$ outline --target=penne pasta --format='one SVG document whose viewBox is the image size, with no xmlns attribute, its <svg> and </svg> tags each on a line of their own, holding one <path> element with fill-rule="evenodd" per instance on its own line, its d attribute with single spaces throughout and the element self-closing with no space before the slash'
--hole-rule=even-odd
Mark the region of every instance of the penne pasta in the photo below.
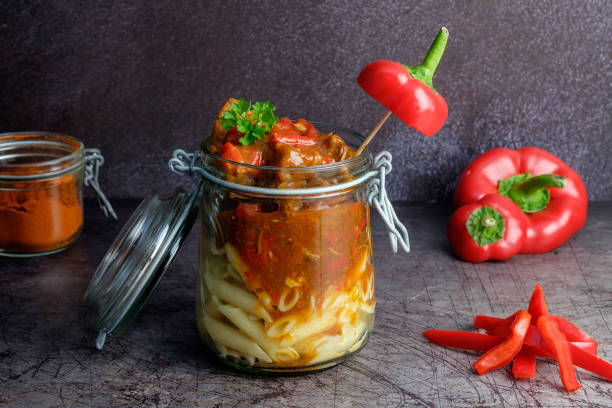
<svg viewBox="0 0 612 408">
<path fill-rule="evenodd" d="M 244 281 L 242 277 L 233 266 L 230 262 L 226 262 L 226 268 L 227 276 L 233 279 L 237 282 L 239 282 L 244 288 Z"/>
<path fill-rule="evenodd" d="M 270 295 L 262 289 L 257 292 L 257 296 L 262 304 L 267 310 L 271 310 L 272 308 L 272 299 Z"/>
<path fill-rule="evenodd" d="M 226 268 L 227 263 L 224 257 L 220 256 L 210 255 L 207 260 L 204 266 L 204 272 L 208 271 L 210 273 L 214 276 L 218 277 L 219 279 L 223 279 L 228 276 Z"/>
<path fill-rule="evenodd" d="M 206 285 L 212 294 L 218 297 L 219 299 L 239 307 L 246 311 L 255 313 L 257 315 L 267 321 L 271 321 L 271 317 L 267 313 L 263 313 L 264 308 L 257 308 L 258 300 L 256 296 L 251 293 L 224 280 L 218 278 L 209 273 L 205 273 L 204 276 Z"/>
<path fill-rule="evenodd" d="M 298 359 L 300 355 L 294 350 L 287 347 L 281 348 L 278 342 L 268 337 L 264 329 L 263 324 L 249 319 L 248 314 L 239 308 L 227 305 L 223 305 L 219 307 L 219 311 L 240 330 L 251 338 L 276 362 L 280 362 L 287 363 Z"/>
<path fill-rule="evenodd" d="M 336 323 L 336 315 L 339 309 L 329 309 L 322 314 L 318 319 L 310 319 L 303 323 L 296 325 L 286 334 L 282 338 L 280 342 L 281 346 L 291 346 L 315 334 L 317 334 L 329 329 Z"/>
<path fill-rule="evenodd" d="M 261 361 L 269 363 L 272 362 L 271 358 L 262 350 L 260 346 L 241 332 L 207 315 L 204 318 L 204 322 L 208 333 L 215 342 L 223 344 L 225 347 L 233 349 L 245 356 L 253 356 Z"/>
<path fill-rule="evenodd" d="M 296 323 L 295 317 L 291 316 L 285 316 L 280 318 L 275 321 L 266 329 L 266 333 L 269 337 L 276 338 L 284 336 L 292 330 Z"/>
<path fill-rule="evenodd" d="M 291 288 L 283 290 L 278 303 L 278 310 L 282 312 L 286 312 L 292 309 L 297 303 L 301 295 L 301 290 L 297 287 L 291 287 Z"/>
<path fill-rule="evenodd" d="M 213 255 L 224 255 L 226 251 L 224 246 L 220 247 L 217 247 L 215 238 L 211 239 L 206 238 L 202 237 L 208 242 L 208 247 L 210 251 Z"/>
<path fill-rule="evenodd" d="M 217 350 L 222 357 L 226 357 L 228 355 L 228 351 L 227 347 L 223 344 L 222 343 L 214 342 L 217 349 Z"/>
<path fill-rule="evenodd" d="M 360 304 L 359 308 L 362 311 L 369 314 L 373 314 L 375 310 L 375 306 L 376 304 L 377 303 L 373 302 L 369 304 Z"/>
<path fill-rule="evenodd" d="M 368 248 L 363 246 L 359 254 L 358 260 L 355 264 L 353 270 L 354 277 L 355 276 L 359 276 L 364 273 L 366 272 L 368 263 Z"/>
<path fill-rule="evenodd" d="M 338 323 L 344 325 L 350 324 L 354 324 L 357 318 L 358 318 L 357 313 L 360 306 L 355 302 L 347 302 L 341 309 L 339 314 L 337 318 Z"/>
<path fill-rule="evenodd" d="M 244 280 L 244 275 L 248 269 L 244 262 L 243 263 L 237 250 L 229 243 L 225 245 L 225 250 L 227 258 L 229 261 Z"/>
<path fill-rule="evenodd" d="M 222 317 L 220 312 L 219 311 L 219 306 L 221 306 L 221 302 L 220 301 L 215 295 L 211 295 L 208 299 L 206 305 L 206 314 L 214 318 L 218 318 L 218 319 Z"/>
</svg>

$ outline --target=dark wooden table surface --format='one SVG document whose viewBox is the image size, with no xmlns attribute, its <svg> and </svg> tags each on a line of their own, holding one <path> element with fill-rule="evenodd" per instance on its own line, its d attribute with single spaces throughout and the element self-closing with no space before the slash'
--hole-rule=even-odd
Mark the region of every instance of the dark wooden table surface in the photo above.
<svg viewBox="0 0 612 408">
<path fill-rule="evenodd" d="M 195 228 L 174 265 L 131 328 L 120 337 L 110 339 L 102 351 L 94 349 L 94 334 L 81 299 L 95 268 L 124 221 L 138 203 L 134 201 L 114 202 L 122 221 L 115 223 L 104 220 L 91 201 L 87 203 L 86 229 L 76 246 L 56 255 L 29 259 L 0 258 L 0 406 L 23 407 L 256 406 L 302 407 L 422 406 L 612 406 L 612 383 L 578 369 L 582 389 L 572 393 L 563 392 L 556 364 L 538 359 L 536 379 L 515 381 L 506 367 L 479 378 L 470 367 L 479 354 L 442 348 L 428 342 L 421 333 L 428 328 L 469 329 L 476 313 L 506 316 L 526 306 L 535 283 L 543 285 L 550 310 L 575 322 L 600 342 L 600 356 L 612 361 L 612 203 L 593 203 L 584 229 L 558 250 L 544 255 L 517 256 L 508 261 L 475 265 L 458 261 L 451 253 L 444 234 L 450 211 L 448 206 L 425 204 L 396 204 L 398 214 L 411 232 L 412 253 L 392 256 L 381 221 L 376 217 L 374 223 L 377 306 L 376 323 L 368 344 L 359 354 L 339 366 L 317 374 L 291 377 L 264 377 L 241 374 L 220 363 L 200 342 L 195 323 L 194 304 L 199 226 Z"/>
</svg>

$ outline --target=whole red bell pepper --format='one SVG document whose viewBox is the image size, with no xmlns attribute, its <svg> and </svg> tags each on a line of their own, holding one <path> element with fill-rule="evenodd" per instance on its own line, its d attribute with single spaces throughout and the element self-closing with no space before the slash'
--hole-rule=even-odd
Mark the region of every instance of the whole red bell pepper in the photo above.
<svg viewBox="0 0 612 408">
<path fill-rule="evenodd" d="M 371 96 L 383 105 L 405 123 L 426 136 L 433 136 L 443 125 L 448 115 L 448 107 L 443 97 L 433 88 L 432 79 L 436 68 L 442 56 L 448 37 L 448 30 L 443 27 L 438 34 L 421 65 L 417 66 L 409 66 L 390 60 L 377 60 L 367 65 L 360 74 L 357 80 L 358 84 Z"/>
<path fill-rule="evenodd" d="M 461 207 L 452 216 L 447 229 L 448 240 L 453 250 L 461 259 L 475 263 L 482 262 L 490 259 L 499 260 L 505 260 L 516 254 L 524 244 L 526 234 L 527 222 L 520 209 L 508 198 L 498 194 L 492 194 L 483 197 L 476 202 Z"/>
<path fill-rule="evenodd" d="M 458 183 L 453 199 L 454 205 L 458 207 L 476 202 L 488 194 L 499 194 L 507 196 L 521 208 L 527 221 L 526 239 L 519 253 L 541 253 L 551 251 L 564 243 L 585 224 L 588 204 L 587 194 L 583 181 L 575 171 L 554 155 L 538 147 L 526 147 L 516 150 L 501 148 L 493 149 L 476 158 L 464 171 Z"/>
</svg>

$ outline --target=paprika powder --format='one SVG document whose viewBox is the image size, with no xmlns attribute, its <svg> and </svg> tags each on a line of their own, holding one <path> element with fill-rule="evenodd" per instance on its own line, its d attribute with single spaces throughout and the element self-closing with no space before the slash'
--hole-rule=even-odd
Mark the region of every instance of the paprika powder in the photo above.
<svg viewBox="0 0 612 408">
<path fill-rule="evenodd" d="M 88 164 L 88 151 L 80 140 L 66 135 L 40 132 L 25 132 L 0 135 L 0 255 L 22 257 L 47 254 L 59 251 L 74 243 L 79 236 L 83 226 L 82 188 Z M 89 181 L 100 194 L 94 175 Z M 103 195 L 99 198 L 108 204 Z"/>
</svg>

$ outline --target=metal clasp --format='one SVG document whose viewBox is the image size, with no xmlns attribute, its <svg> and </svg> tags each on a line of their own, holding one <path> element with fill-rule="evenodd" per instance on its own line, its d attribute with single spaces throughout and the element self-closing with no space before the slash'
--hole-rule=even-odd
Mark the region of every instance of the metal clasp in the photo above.
<svg viewBox="0 0 612 408">
<path fill-rule="evenodd" d="M 105 196 L 100 187 L 98 177 L 99 179 L 99 168 L 104 163 L 104 159 L 99 149 L 92 148 L 84 149 L 86 156 L 86 162 L 84 174 L 84 182 L 85 186 L 91 187 L 96 193 L 100 208 L 106 217 L 112 216 L 116 221 L 118 218 L 112 206 Z"/>
<path fill-rule="evenodd" d="M 398 242 L 406 253 L 410 253 L 410 248 L 408 232 L 396 215 L 392 205 L 386 193 L 386 189 L 385 185 L 386 175 L 392 171 L 392 154 L 387 151 L 383 151 L 376 155 L 374 166 L 377 170 L 377 174 L 368 182 L 368 202 L 372 207 L 376 208 L 379 214 L 385 223 L 393 252 L 396 253 L 398 249 Z"/>
</svg>

